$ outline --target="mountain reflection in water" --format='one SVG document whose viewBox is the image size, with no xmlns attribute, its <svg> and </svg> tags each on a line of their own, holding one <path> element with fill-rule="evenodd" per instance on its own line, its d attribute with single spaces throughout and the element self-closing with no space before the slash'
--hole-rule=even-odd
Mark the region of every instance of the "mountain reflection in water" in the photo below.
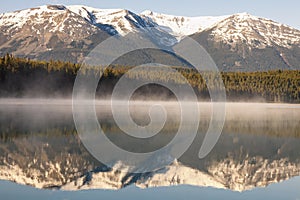
<svg viewBox="0 0 300 200">
<path fill-rule="evenodd" d="M 100 189 L 119 189 L 132 185 L 143 188 L 178 185 L 191 185 L 195 186 L 221 188 L 239 191 L 249 190 L 258 187 L 265 187 L 272 183 L 277 183 L 300 175 L 300 107 L 296 105 L 233 103 L 228 103 L 225 124 L 221 137 L 214 149 L 207 157 L 201 160 L 197 156 L 204 136 L 209 124 L 211 108 L 208 103 L 200 103 L 201 117 L 198 135 L 192 145 L 182 157 L 176 160 L 170 165 L 151 173 L 135 174 L 108 168 L 92 157 L 82 144 L 77 134 L 72 117 L 72 108 L 68 101 L 41 103 L 32 103 L 29 99 L 23 103 L 0 103 L 0 179 L 33 186 L 39 188 L 53 188 L 67 190 Z M 96 104 L 98 117 L 103 129 L 110 140 L 122 148 L 134 152 L 146 152 L 163 147 L 173 138 L 177 130 L 180 117 L 177 103 L 166 104 L 166 111 L 171 112 L 163 130 L 156 136 L 146 140 L 127 138 L 115 124 L 109 106 L 104 102 Z M 149 123 L 148 110 L 148 104 L 140 103 L 131 106 L 132 117 L 135 122 L 142 125 Z M 116 162 L 115 167 L 121 164 Z"/>
</svg>

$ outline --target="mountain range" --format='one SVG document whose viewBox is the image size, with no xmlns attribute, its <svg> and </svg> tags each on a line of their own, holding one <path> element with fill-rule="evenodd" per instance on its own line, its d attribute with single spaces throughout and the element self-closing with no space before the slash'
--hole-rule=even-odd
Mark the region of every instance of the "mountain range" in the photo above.
<svg viewBox="0 0 300 200">
<path fill-rule="evenodd" d="M 146 30 L 150 27 L 159 35 L 167 36 L 169 45 L 174 45 L 184 38 L 188 36 L 200 43 L 213 58 L 220 70 L 225 71 L 251 71 L 277 69 L 299 69 L 300 63 L 300 31 L 292 27 L 246 13 L 240 13 L 226 16 L 206 17 L 193 17 L 175 16 L 156 13 L 148 10 L 139 14 L 123 9 L 99 9 L 78 5 L 71 6 L 55 5 L 46 5 L 38 7 L 7 13 L 0 14 L 0 55 L 10 53 L 15 55 L 34 59 L 57 60 L 76 62 L 81 62 L 88 54 L 93 49 L 100 43 L 109 37 L 118 35 L 122 37 L 127 34 Z M 177 65 L 188 65 L 180 59 L 169 55 L 170 64 Z M 149 62 L 154 62 L 159 59 L 157 53 L 146 52 Z"/>
</svg>

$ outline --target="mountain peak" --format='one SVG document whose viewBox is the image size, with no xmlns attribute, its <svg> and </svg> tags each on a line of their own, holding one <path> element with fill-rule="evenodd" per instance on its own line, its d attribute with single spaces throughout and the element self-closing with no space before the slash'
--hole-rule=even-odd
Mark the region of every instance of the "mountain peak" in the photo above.
<svg viewBox="0 0 300 200">
<path fill-rule="evenodd" d="M 219 23 L 214 27 L 212 29 L 212 35 L 216 39 L 224 42 L 233 46 L 236 46 L 233 44 L 241 43 L 248 44 L 248 47 L 263 49 L 267 47 L 278 46 L 282 47 L 291 48 L 293 44 L 298 44 L 300 41 L 300 31 L 289 26 L 278 23 L 271 20 L 259 17 L 253 16 L 248 13 L 237 13 Z"/>
<path fill-rule="evenodd" d="M 55 5 L 50 4 L 45 6 L 48 8 L 46 9 L 55 10 L 66 10 L 67 8 L 63 5 L 57 5 L 53 4 Z M 46 7 L 44 6 L 40 6 L 40 8 Z"/>
<path fill-rule="evenodd" d="M 84 10 L 88 11 L 92 13 L 100 13 L 104 15 L 116 13 L 123 12 L 128 12 L 128 10 L 124 9 L 117 8 L 115 9 L 105 9 L 95 8 L 83 5 L 69 5 L 71 6 L 66 6 L 69 10 L 74 11 Z"/>
<path fill-rule="evenodd" d="M 236 16 L 247 17 L 251 17 L 252 15 L 250 13 L 246 12 L 243 12 L 234 14 Z"/>
<path fill-rule="evenodd" d="M 153 15 L 153 11 L 149 10 L 145 10 L 139 14 L 143 15 Z"/>
<path fill-rule="evenodd" d="M 243 13 L 237 13 L 232 15 L 232 17 L 238 19 L 240 21 L 245 21 L 250 19 L 255 20 L 264 19 L 253 15 L 250 15 L 252 14 L 245 12 L 241 12 Z"/>
</svg>

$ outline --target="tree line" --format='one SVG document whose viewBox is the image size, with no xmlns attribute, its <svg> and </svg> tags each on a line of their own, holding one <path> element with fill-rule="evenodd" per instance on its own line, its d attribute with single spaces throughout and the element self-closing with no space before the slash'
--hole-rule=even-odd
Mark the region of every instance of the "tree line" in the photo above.
<svg viewBox="0 0 300 200">
<path fill-rule="evenodd" d="M 16 57 L 8 54 L 0 58 L 0 97 L 71 97 L 73 86 L 76 76 L 82 64 L 77 64 L 69 62 L 55 61 L 39 61 Z M 275 70 L 271 71 L 243 72 L 220 72 L 225 88 L 228 101 L 244 101 L 251 100 L 256 101 L 300 103 L 300 70 Z M 205 100 L 209 99 L 209 93 L 205 82 L 210 80 L 210 84 L 217 86 L 218 82 L 217 74 L 208 72 L 198 73 L 195 69 L 186 67 L 173 67 L 174 71 L 165 71 L 152 66 L 143 70 L 127 72 L 135 67 L 129 66 L 112 65 L 106 68 L 97 66 L 87 68 L 84 73 L 95 76 L 103 75 L 98 86 L 96 96 L 101 97 L 105 97 L 109 96 L 118 80 L 125 74 L 127 79 L 136 80 L 149 80 L 155 82 L 163 82 L 174 83 L 180 85 L 185 83 L 183 76 L 193 88 L 199 98 Z M 154 96 L 165 98 L 175 98 L 171 91 L 157 84 L 150 85 L 140 88 L 137 92 L 137 97 L 147 93 Z M 202 74 L 206 73 L 204 78 Z"/>
</svg>

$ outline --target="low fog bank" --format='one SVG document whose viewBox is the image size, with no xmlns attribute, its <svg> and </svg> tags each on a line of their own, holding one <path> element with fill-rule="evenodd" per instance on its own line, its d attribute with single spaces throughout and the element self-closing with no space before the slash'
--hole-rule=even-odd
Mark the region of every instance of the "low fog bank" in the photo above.
<svg viewBox="0 0 300 200">
<path fill-rule="evenodd" d="M 200 119 L 201 120 L 205 119 L 206 121 L 210 120 L 214 109 L 221 115 L 224 115 L 227 121 L 237 120 L 238 121 L 253 121 L 257 122 L 262 121 L 283 121 L 287 120 L 300 122 L 300 104 L 265 103 L 233 102 L 219 102 L 215 103 L 209 102 L 197 102 Z M 72 118 L 72 107 L 73 103 L 72 99 L 0 99 L 0 112 L 5 116 L 9 112 L 15 111 L 22 112 L 24 109 L 27 113 L 27 117 L 29 118 L 37 113 L 48 115 L 52 113 L 62 113 L 60 112 L 68 113 Z M 129 103 L 124 101 L 114 101 L 113 105 L 120 106 L 120 105 L 125 106 L 129 105 L 129 110 L 132 118 L 141 119 L 148 119 L 150 110 L 152 106 L 160 106 L 164 108 L 168 117 L 174 118 L 174 121 L 179 121 L 181 114 L 180 102 L 176 101 L 143 101 L 139 100 L 135 101 L 131 100 Z M 86 110 L 86 105 L 93 105 L 95 102 L 95 107 L 98 117 L 103 118 L 108 116 L 112 116 L 112 100 L 96 100 L 94 101 L 76 101 L 77 106 L 76 109 L 81 109 Z M 184 103 L 182 109 L 186 109 Z M 126 113 L 118 113 L 122 115 Z"/>
</svg>

